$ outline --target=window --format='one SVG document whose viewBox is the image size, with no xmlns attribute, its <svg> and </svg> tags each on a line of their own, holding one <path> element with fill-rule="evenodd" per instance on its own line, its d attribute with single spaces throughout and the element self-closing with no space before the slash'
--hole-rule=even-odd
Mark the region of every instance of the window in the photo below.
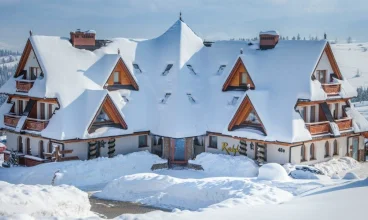
<svg viewBox="0 0 368 220">
<path fill-rule="evenodd" d="M 171 93 L 166 93 L 164 97 L 161 101 L 162 104 L 166 104 L 166 103 L 168 99 L 171 95 Z"/>
<path fill-rule="evenodd" d="M 231 105 L 236 105 L 239 98 L 240 97 L 234 96 L 230 103 L 228 104 Z"/>
<path fill-rule="evenodd" d="M 101 109 L 101 110 L 97 116 L 95 121 L 98 122 L 102 122 L 111 121 L 110 119 L 103 109 Z"/>
<path fill-rule="evenodd" d="M 333 155 L 339 155 L 338 148 L 338 144 L 336 138 L 333 143 Z"/>
<path fill-rule="evenodd" d="M 48 119 L 50 119 L 53 113 L 52 111 L 53 105 L 52 104 L 48 104 Z"/>
<path fill-rule="evenodd" d="M 220 65 L 220 66 L 217 72 L 217 75 L 221 75 L 226 67 L 226 65 Z"/>
<path fill-rule="evenodd" d="M 30 142 L 30 138 L 27 138 L 26 141 L 26 153 L 27 155 L 31 155 L 31 149 Z"/>
<path fill-rule="evenodd" d="M 310 114 L 310 122 L 316 122 L 316 117 L 315 112 L 316 114 L 316 106 L 311 106 L 310 111 L 311 111 Z"/>
<path fill-rule="evenodd" d="M 247 74 L 244 72 L 242 72 L 240 76 L 241 76 L 240 83 L 240 85 L 246 85 L 247 83 Z"/>
<path fill-rule="evenodd" d="M 326 70 L 317 70 L 316 72 L 316 76 L 317 80 L 321 83 L 326 83 Z"/>
<path fill-rule="evenodd" d="M 138 64 L 133 64 L 134 69 L 139 73 L 143 73 L 142 72 Z"/>
<path fill-rule="evenodd" d="M 51 141 L 49 141 L 48 146 L 48 153 L 52 153 L 53 151 L 53 147 Z"/>
<path fill-rule="evenodd" d="M 301 161 L 303 161 L 301 162 L 306 161 L 305 152 L 305 145 L 302 145 L 301 148 Z"/>
<path fill-rule="evenodd" d="M 330 154 L 329 149 L 330 145 L 329 147 L 329 143 L 330 142 L 326 141 L 325 146 L 325 152 L 324 157 L 326 157 L 324 158 L 329 157 Z"/>
<path fill-rule="evenodd" d="M 197 75 L 197 74 L 194 70 L 192 66 L 188 64 L 187 66 L 188 68 L 191 72 L 192 73 L 195 75 Z"/>
<path fill-rule="evenodd" d="M 139 148 L 145 147 L 149 146 L 147 144 L 147 135 L 140 135 L 139 138 Z"/>
<path fill-rule="evenodd" d="M 45 116 L 45 103 L 40 103 L 40 119 L 44 119 L 42 120 L 46 119 Z"/>
<path fill-rule="evenodd" d="M 43 140 L 40 140 L 39 143 L 39 154 L 40 158 L 44 159 L 44 147 Z"/>
<path fill-rule="evenodd" d="M 118 72 L 114 72 L 114 84 L 120 84 L 120 73 Z"/>
<path fill-rule="evenodd" d="M 315 146 L 313 142 L 310 146 L 310 160 L 314 160 L 315 158 Z"/>
<path fill-rule="evenodd" d="M 261 122 L 260 122 L 254 109 L 252 109 L 252 110 L 249 114 L 245 121 L 243 122 L 246 124 L 261 124 Z"/>
<path fill-rule="evenodd" d="M 306 120 L 306 107 L 300 107 L 299 111 L 301 116 L 305 122 Z"/>
<path fill-rule="evenodd" d="M 20 136 L 18 136 L 18 151 L 19 153 L 23 153 L 23 146 L 22 137 Z"/>
<path fill-rule="evenodd" d="M 217 136 L 209 136 L 209 147 L 212 148 L 216 148 L 217 150 Z"/>
<path fill-rule="evenodd" d="M 174 64 L 168 64 L 163 73 L 162 72 L 162 76 L 163 74 L 164 76 L 168 74 L 173 65 Z"/>
<path fill-rule="evenodd" d="M 339 104 L 337 103 L 335 103 L 334 114 L 334 119 L 338 119 L 339 108 Z"/>
<path fill-rule="evenodd" d="M 23 100 L 18 100 L 18 115 L 22 115 L 23 111 Z"/>
<path fill-rule="evenodd" d="M 192 96 L 190 93 L 187 93 L 188 98 L 191 103 L 194 104 L 196 103 L 196 101 Z"/>
<path fill-rule="evenodd" d="M 30 77 L 29 75 L 28 79 L 33 80 L 34 80 L 38 77 L 40 76 L 40 69 L 36 67 L 30 67 Z"/>
</svg>

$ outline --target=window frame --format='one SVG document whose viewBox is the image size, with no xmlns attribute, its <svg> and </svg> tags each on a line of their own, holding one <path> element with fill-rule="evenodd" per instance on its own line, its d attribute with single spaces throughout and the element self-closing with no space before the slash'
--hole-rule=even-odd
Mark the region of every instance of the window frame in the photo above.
<svg viewBox="0 0 368 220">
<path fill-rule="evenodd" d="M 138 148 L 141 148 L 148 147 L 148 136 L 146 135 L 139 135 L 138 138 Z M 144 138 L 144 143 L 145 141 L 144 145 L 141 145 L 141 138 Z"/>
<path fill-rule="evenodd" d="M 121 84 L 120 79 L 120 72 L 118 71 L 114 71 L 113 76 L 113 81 L 114 85 L 119 84 Z M 116 79 L 117 76 L 117 82 L 115 81 Z"/>
<path fill-rule="evenodd" d="M 217 149 L 218 147 L 217 148 L 218 144 L 218 137 L 216 136 L 210 135 L 209 137 L 209 141 L 208 148 Z M 213 139 L 215 139 L 216 146 L 213 146 L 212 143 L 214 142 Z"/>
</svg>

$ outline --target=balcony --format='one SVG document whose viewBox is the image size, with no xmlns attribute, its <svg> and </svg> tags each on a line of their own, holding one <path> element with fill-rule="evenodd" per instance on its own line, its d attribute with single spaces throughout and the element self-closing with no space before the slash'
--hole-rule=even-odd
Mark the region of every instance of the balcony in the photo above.
<svg viewBox="0 0 368 220">
<path fill-rule="evenodd" d="M 328 133 L 330 132 L 330 128 L 329 121 L 322 121 L 324 122 L 307 123 L 305 123 L 307 128 L 311 134 L 312 135 L 316 135 L 321 134 Z"/>
<path fill-rule="evenodd" d="M 337 83 L 339 84 L 334 83 L 336 84 L 322 84 L 322 87 L 327 94 L 329 96 L 338 95 L 340 92 L 341 88 L 341 84 Z"/>
<path fill-rule="evenodd" d="M 352 119 L 350 118 L 342 118 L 344 119 L 339 119 L 335 120 L 335 121 L 338 126 L 340 131 L 347 130 L 352 128 Z"/>
<path fill-rule="evenodd" d="M 25 93 L 29 92 L 29 91 L 33 86 L 35 80 L 27 80 L 21 79 L 23 80 L 16 80 L 16 86 L 17 92 L 25 92 Z"/>
<path fill-rule="evenodd" d="M 49 122 L 49 120 L 35 119 L 28 118 L 26 121 L 24 128 L 25 130 L 40 131 L 41 131 L 46 128 Z"/>
<path fill-rule="evenodd" d="M 7 126 L 12 127 L 16 127 L 20 118 L 22 117 L 14 114 L 4 114 L 4 124 Z"/>
</svg>

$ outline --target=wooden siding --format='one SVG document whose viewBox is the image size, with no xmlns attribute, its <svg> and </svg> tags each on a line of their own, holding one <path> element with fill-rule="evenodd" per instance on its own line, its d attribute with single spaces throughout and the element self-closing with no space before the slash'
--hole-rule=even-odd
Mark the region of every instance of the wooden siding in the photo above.
<svg viewBox="0 0 368 220">
<path fill-rule="evenodd" d="M 334 121 L 336 122 L 338 126 L 340 131 L 347 130 L 352 128 L 352 119 L 350 118 L 346 118 L 342 119 L 338 119 Z"/>
<path fill-rule="evenodd" d="M 131 86 L 135 89 L 133 90 L 139 90 L 139 87 L 128 68 L 126 66 L 122 59 L 120 58 L 117 63 L 115 67 L 111 73 L 107 82 L 107 84 L 113 86 L 114 84 L 114 74 L 115 72 L 119 72 L 119 84 L 122 85 L 127 86 Z"/>
<path fill-rule="evenodd" d="M 341 84 L 322 84 L 322 87 L 327 94 L 328 96 L 337 95 L 338 95 L 341 89 Z"/>
<path fill-rule="evenodd" d="M 4 124 L 7 126 L 12 127 L 16 127 L 18 123 L 21 116 L 6 114 L 4 114 Z"/>
<path fill-rule="evenodd" d="M 229 75 L 223 86 L 223 89 L 221 90 L 225 91 L 229 90 L 230 87 L 237 88 L 242 88 L 247 89 L 247 85 L 241 85 L 241 73 L 245 72 L 247 76 L 247 84 L 250 84 L 250 88 L 255 90 L 255 86 L 243 62 L 239 57 L 235 65 Z"/>
<path fill-rule="evenodd" d="M 16 86 L 17 92 L 23 92 L 28 93 L 31 88 L 33 87 L 34 81 L 30 81 L 16 80 Z"/>
<path fill-rule="evenodd" d="M 309 131 L 312 134 L 310 135 L 314 135 L 328 133 L 330 132 L 330 126 L 328 121 L 323 121 L 325 122 L 306 123 L 306 126 Z"/>
<path fill-rule="evenodd" d="M 26 121 L 26 122 L 23 129 L 28 130 L 37 131 L 41 131 L 45 129 L 47 127 L 49 120 L 45 120 L 29 118 Z"/>
</svg>

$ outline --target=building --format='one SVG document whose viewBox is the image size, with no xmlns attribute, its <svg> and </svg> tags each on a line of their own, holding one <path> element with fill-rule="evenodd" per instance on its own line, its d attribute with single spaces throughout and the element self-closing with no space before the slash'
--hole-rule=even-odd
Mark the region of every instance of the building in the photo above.
<svg viewBox="0 0 368 220">
<path fill-rule="evenodd" d="M 70 33 L 70 38 L 32 35 L 28 39 L 16 73 L 0 90 L 2 94 L 9 95 L 8 101 L 0 107 L 0 127 L 7 132 L 8 148 L 18 151 L 26 165 L 33 165 L 46 161 L 56 147 L 62 151 L 63 157 L 83 160 L 103 156 L 110 156 L 144 150 L 150 151 L 174 163 L 183 163 L 202 152 L 224 153 L 233 155 L 244 154 L 261 162 L 294 163 L 314 164 L 333 157 L 350 156 L 358 160 L 364 160 L 364 136 L 368 129 L 368 122 L 351 106 L 350 99 L 357 94 L 341 73 L 328 41 L 280 41 L 276 31 L 260 32 L 260 42 L 232 41 L 205 42 L 199 37 L 180 19 L 161 36 L 148 40 L 136 40 L 121 38 L 109 40 L 97 40 L 95 31 L 83 32 L 79 30 Z"/>
</svg>

